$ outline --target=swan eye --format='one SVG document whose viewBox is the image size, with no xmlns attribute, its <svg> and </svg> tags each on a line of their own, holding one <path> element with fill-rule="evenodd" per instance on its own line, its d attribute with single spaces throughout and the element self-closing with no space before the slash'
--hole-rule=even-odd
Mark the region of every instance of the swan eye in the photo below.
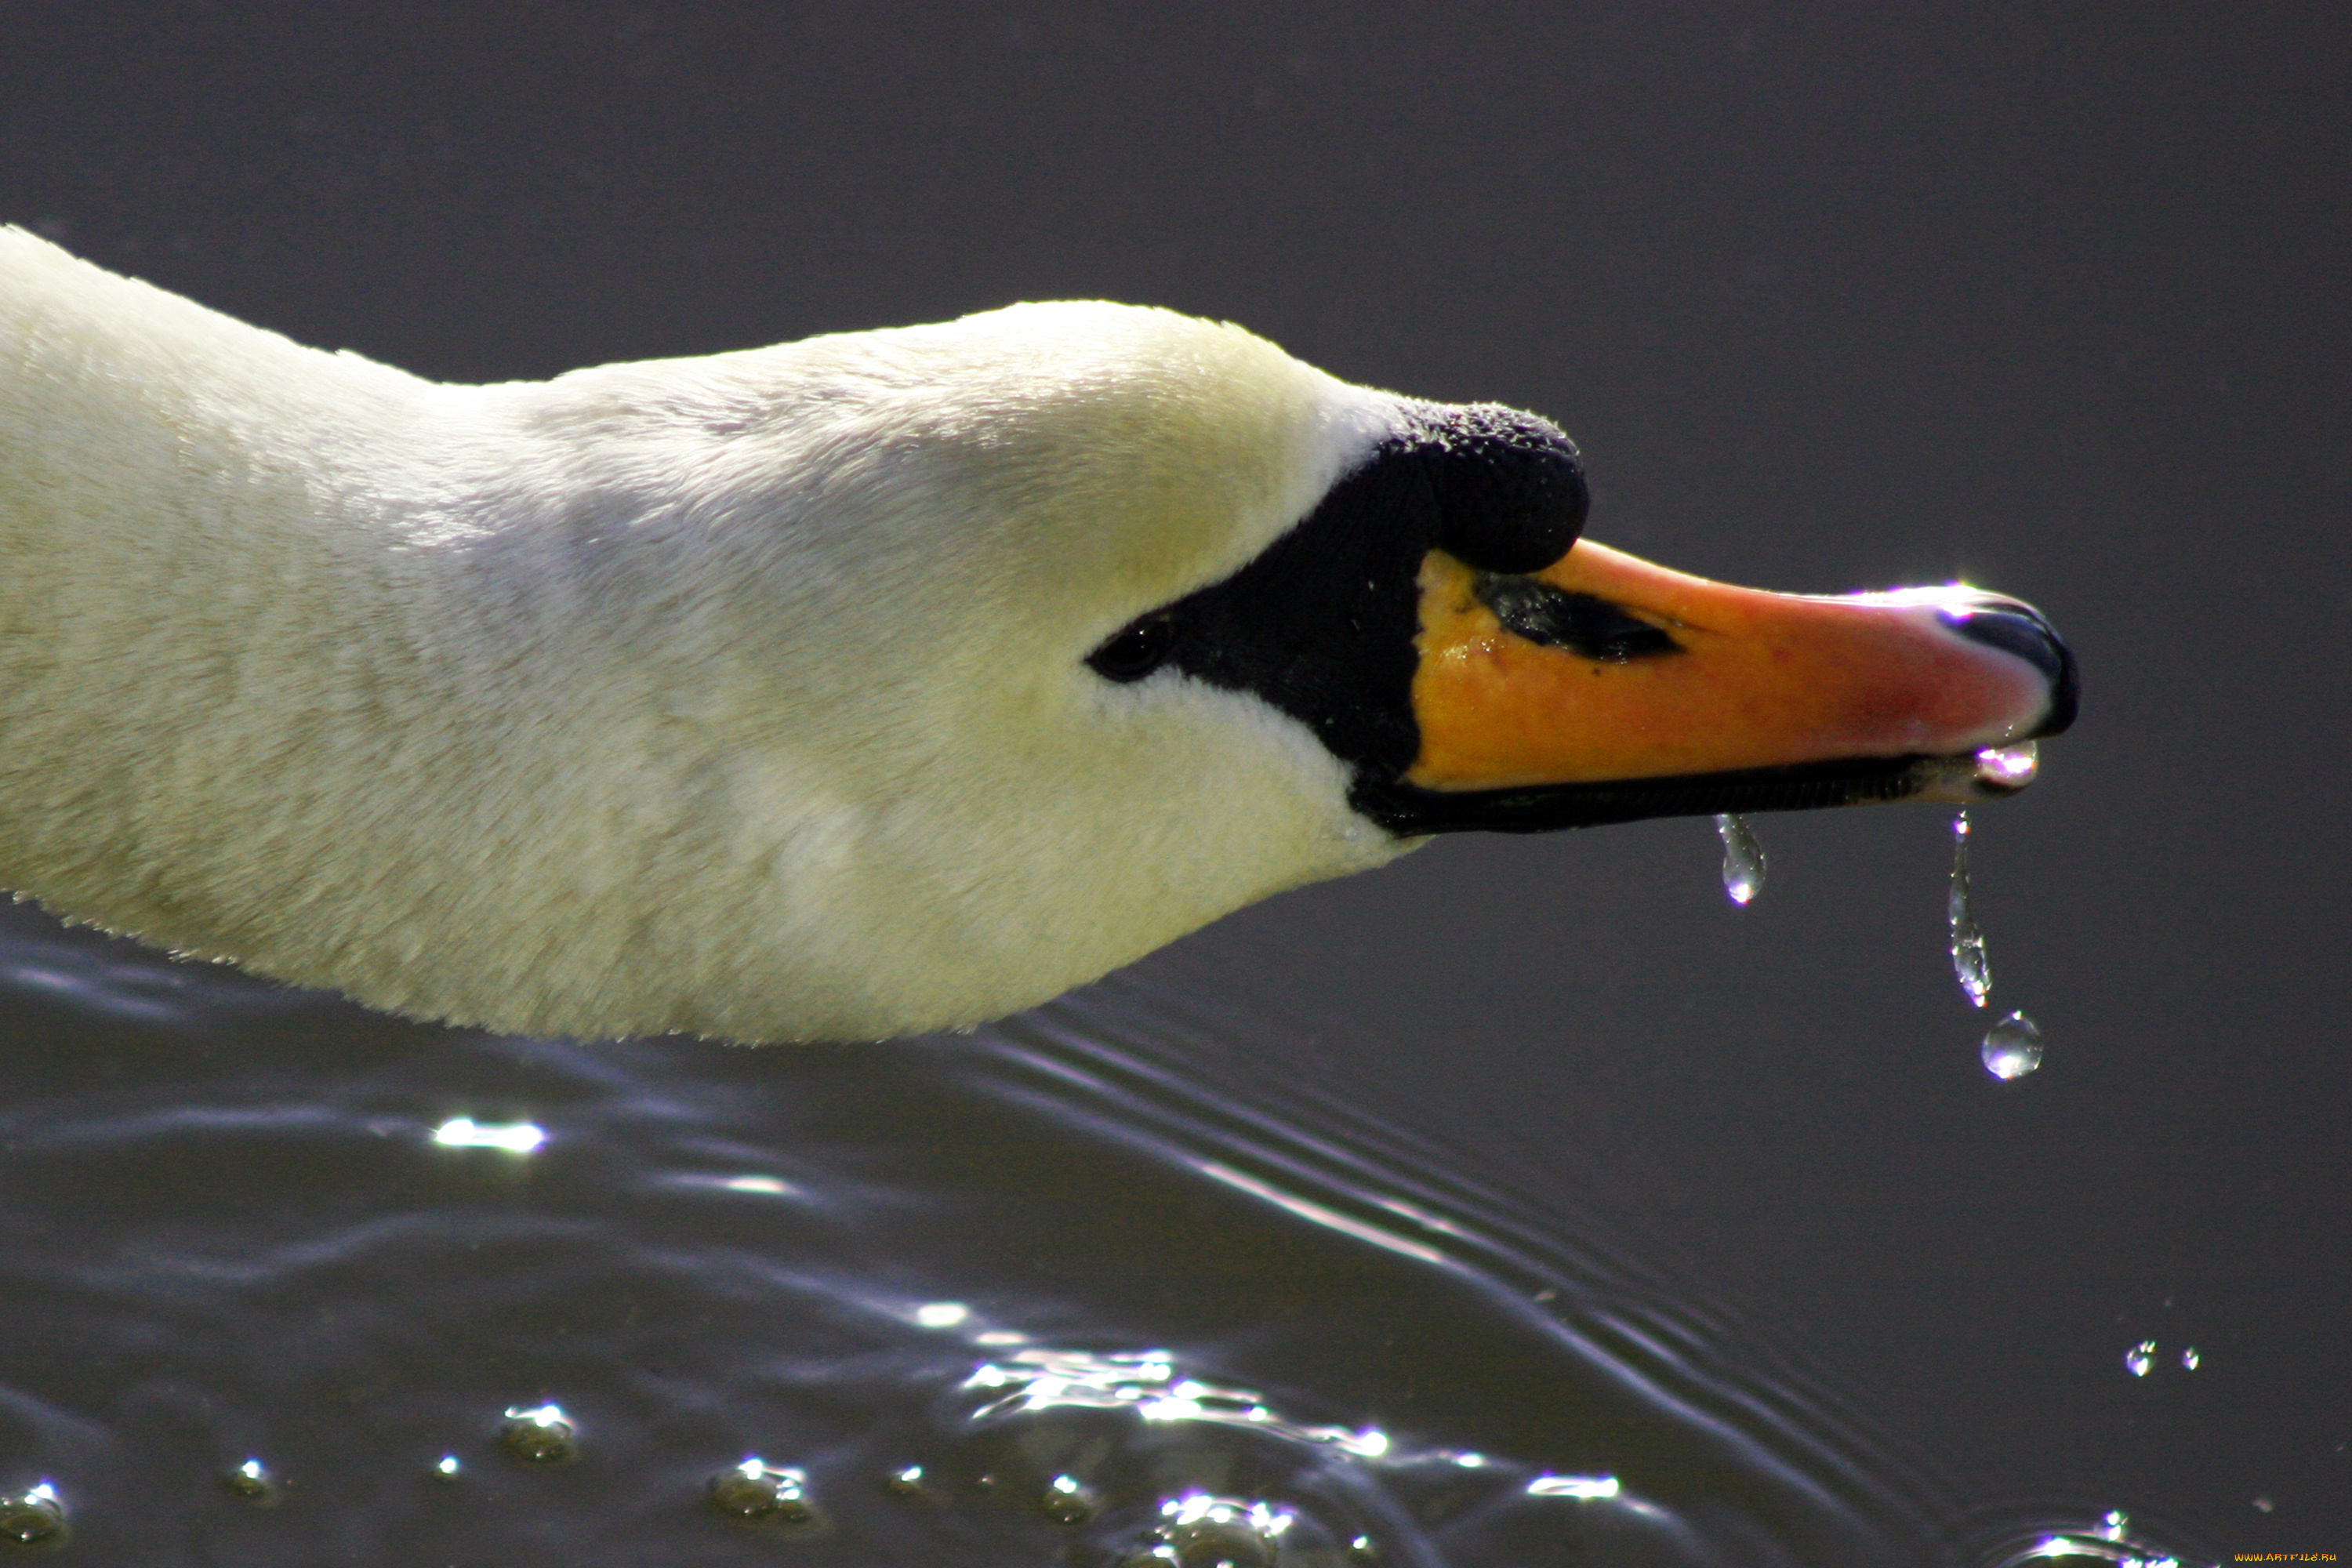
<svg viewBox="0 0 2352 1568">
<path fill-rule="evenodd" d="M 1176 628 L 1173 617 L 1162 611 L 1140 618 L 1107 639 L 1085 660 L 1089 667 L 1107 679 L 1118 683 L 1131 683 L 1149 676 L 1165 662 L 1174 646 Z"/>
</svg>

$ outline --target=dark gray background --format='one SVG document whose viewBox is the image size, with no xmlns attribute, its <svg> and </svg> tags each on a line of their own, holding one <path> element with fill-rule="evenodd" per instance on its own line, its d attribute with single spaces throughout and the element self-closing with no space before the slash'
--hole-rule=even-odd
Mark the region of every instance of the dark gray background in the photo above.
<svg viewBox="0 0 2352 1568">
<path fill-rule="evenodd" d="M 1594 536 L 1693 570 L 1770 586 L 1825 590 L 1961 576 L 2036 600 L 2074 639 L 2085 670 L 2084 717 L 2023 800 L 1982 814 L 1978 870 L 2000 1006 L 2026 1006 L 2049 1033 L 2048 1066 L 2015 1086 L 1988 1079 L 1941 951 L 1942 819 L 1920 809 L 1763 820 L 1771 886 L 1744 914 L 1721 900 L 1704 823 L 1442 844 L 1390 873 L 1276 900 L 1157 962 L 1168 980 L 1276 999 L 1318 1021 L 1332 1079 L 1402 1099 L 1614 1215 L 1994 1503 L 2131 1511 L 2226 1552 L 2352 1549 L 2352 1060 L 2344 1023 L 2347 630 L 2352 630 L 2352 12 L 2331 6 L 1141 5 L 0 5 L 0 216 L 252 321 L 440 377 L 489 380 L 948 316 L 1024 298 L 1100 295 L 1236 319 L 1339 374 L 1432 397 L 1510 400 L 1553 415 L 1584 445 L 1595 482 Z M 2121 1356 L 2138 1339 L 2202 1351 L 2200 1370 L 2129 1378 Z"/>
</svg>

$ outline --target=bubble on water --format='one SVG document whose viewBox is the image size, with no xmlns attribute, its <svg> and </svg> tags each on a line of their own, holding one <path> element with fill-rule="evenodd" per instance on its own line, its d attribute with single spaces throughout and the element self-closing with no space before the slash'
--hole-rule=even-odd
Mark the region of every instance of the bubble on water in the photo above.
<svg viewBox="0 0 2352 1568">
<path fill-rule="evenodd" d="M 25 1546 L 55 1546 L 62 1544 L 69 1533 L 67 1511 L 53 1483 L 45 1479 L 23 1493 L 0 1497 L 0 1541 Z"/>
<path fill-rule="evenodd" d="M 249 1458 L 222 1477 L 222 1486 L 230 1495 L 258 1507 L 272 1507 L 280 1500 L 282 1493 L 281 1482 L 258 1458 Z"/>
<path fill-rule="evenodd" d="M 1950 952 L 1956 977 L 1964 993 L 1974 1006 L 1985 1006 L 1992 985 L 1984 938 L 1973 914 L 1970 882 L 1969 854 L 1970 822 L 1968 811 L 1964 807 L 1956 814 L 1953 826 L 1954 852 L 1948 898 Z"/>
<path fill-rule="evenodd" d="M 562 1463 L 576 1458 L 579 1454 L 578 1428 L 558 1405 L 550 1404 L 535 1407 L 509 1407 L 500 1433 L 500 1444 L 519 1457 L 536 1463 Z"/>
<path fill-rule="evenodd" d="M 2153 1366 L 2158 1344 L 2153 1341 L 2143 1341 L 2127 1350 L 2123 1359 L 2126 1369 L 2134 1377 L 2146 1377 Z"/>
<path fill-rule="evenodd" d="M 2192 1371 L 2197 1370 L 2202 1359 L 2194 1346 L 2184 1348 L 2181 1353 L 2180 1363 L 2184 1370 Z"/>
<path fill-rule="evenodd" d="M 1262 1502 L 1193 1494 L 1162 1505 L 1164 1521 L 1159 1531 L 1164 1559 L 1182 1568 L 1271 1568 L 1277 1559 L 1280 1539 L 1293 1519 Z"/>
<path fill-rule="evenodd" d="M 1987 1070 L 2000 1079 L 2011 1080 L 2034 1072 L 2041 1065 L 2043 1053 L 2042 1035 L 2038 1027 L 2021 1010 L 2009 1014 L 1988 1031 L 1982 1042 L 1981 1058 Z"/>
<path fill-rule="evenodd" d="M 709 1484 L 709 1503 L 719 1511 L 741 1520 L 804 1526 L 817 1521 L 818 1512 L 808 1496 L 805 1472 L 796 1468 L 771 1467 L 755 1455 L 715 1476 Z"/>
<path fill-rule="evenodd" d="M 1718 814 L 1714 820 L 1723 850 L 1721 875 L 1726 892 L 1734 903 L 1745 907 L 1760 892 L 1765 880 L 1767 867 L 1766 855 L 1742 816 L 1736 814 Z"/>
<path fill-rule="evenodd" d="M 1061 1524 L 1078 1524 L 1091 1521 L 1101 1509 L 1100 1499 L 1094 1490 L 1075 1478 L 1067 1475 L 1057 1475 L 1048 1483 L 1039 1502 L 1040 1509 L 1049 1518 Z"/>
</svg>

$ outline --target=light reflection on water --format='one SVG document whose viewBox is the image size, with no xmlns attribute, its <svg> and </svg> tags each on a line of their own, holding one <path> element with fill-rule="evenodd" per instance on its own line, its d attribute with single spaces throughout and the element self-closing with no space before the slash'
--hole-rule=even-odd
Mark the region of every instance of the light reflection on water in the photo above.
<svg viewBox="0 0 2352 1568">
<path fill-rule="evenodd" d="M 1517 1198 L 1471 1158 L 1365 1113 L 1356 1098 L 1282 1078 L 1279 1037 L 1252 1037 L 1248 1066 L 1224 1042 L 1235 1029 L 1113 985 L 975 1036 L 908 1044 L 751 1051 L 680 1039 L 557 1045 L 420 1028 L 60 928 L 19 908 L 0 930 L 0 1492 L 51 1486 L 89 1562 L 396 1563 L 533 1554 L 583 1563 L 771 1562 L 785 1531 L 795 1561 L 830 1563 L 1187 1561 L 1201 1542 L 1256 1541 L 1284 1566 L 1988 1563 L 1943 1527 L 1950 1510 L 1840 1408 L 1559 1207 Z M 267 1454 L 272 1508 L 241 1507 L 221 1479 Z"/>
</svg>

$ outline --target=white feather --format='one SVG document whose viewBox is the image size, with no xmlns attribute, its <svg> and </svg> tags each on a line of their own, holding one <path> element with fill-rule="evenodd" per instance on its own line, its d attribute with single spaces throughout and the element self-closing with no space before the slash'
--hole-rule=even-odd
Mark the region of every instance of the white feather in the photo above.
<svg viewBox="0 0 2352 1568">
<path fill-rule="evenodd" d="M 401 1012 L 517 1031 L 592 1036 L 685 1029 L 740 1039 L 867 1037 L 974 1022 L 1046 998 L 1276 889 L 1379 864 L 1401 847 L 1347 808 L 1345 771 L 1300 725 L 1258 700 L 1167 673 L 1116 688 L 1083 667 L 1085 653 L 1136 615 L 1238 568 L 1294 523 L 1397 421 L 1397 400 L 1339 383 L 1236 328 L 1108 303 L 1020 306 L 940 326 L 845 335 L 702 359 L 605 366 L 533 384 L 440 386 L 354 356 L 308 350 L 5 230 L 0 239 L 0 882 L 64 914 Z"/>
</svg>

